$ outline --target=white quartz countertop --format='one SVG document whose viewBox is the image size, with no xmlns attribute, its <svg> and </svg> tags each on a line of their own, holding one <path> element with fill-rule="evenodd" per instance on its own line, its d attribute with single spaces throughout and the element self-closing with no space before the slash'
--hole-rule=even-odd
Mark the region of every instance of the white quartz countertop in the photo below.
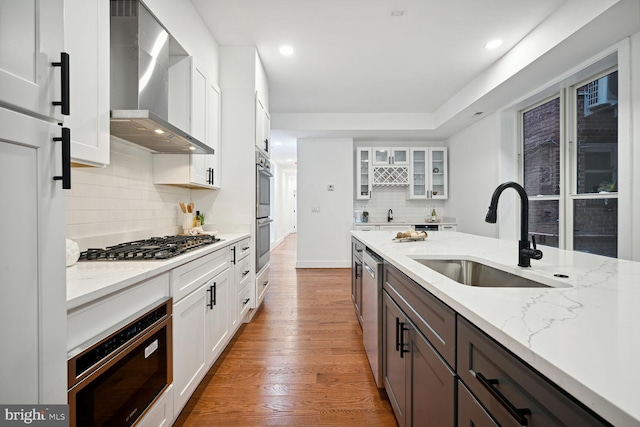
<svg viewBox="0 0 640 427">
<path fill-rule="evenodd" d="M 215 236 L 222 239 L 221 241 L 201 248 L 192 250 L 182 255 L 166 260 L 134 261 L 80 261 L 66 269 L 67 277 L 67 311 L 130 286 L 175 268 L 185 263 L 208 254 L 216 250 L 235 243 L 251 236 L 247 234 L 220 234 Z"/>
<path fill-rule="evenodd" d="M 408 227 L 416 225 L 457 225 L 456 221 L 438 221 L 434 222 L 418 221 L 413 222 L 401 221 L 394 221 L 388 222 L 354 222 L 354 225 L 359 226 L 406 226 Z"/>
<path fill-rule="evenodd" d="M 393 231 L 352 231 L 352 235 L 537 370 L 615 426 L 640 426 L 640 401 L 637 394 L 640 372 L 636 367 L 640 356 L 640 342 L 637 338 L 640 330 L 640 263 L 541 246 L 544 256 L 540 261 L 532 260 L 532 268 L 517 267 L 517 242 L 446 231 L 431 233 L 425 241 L 393 241 Z M 460 258 L 476 260 L 527 278 L 558 286 L 554 288 L 480 288 L 462 285 L 432 270 L 411 258 Z M 568 279 L 557 279 L 554 274 L 568 274 Z"/>
</svg>

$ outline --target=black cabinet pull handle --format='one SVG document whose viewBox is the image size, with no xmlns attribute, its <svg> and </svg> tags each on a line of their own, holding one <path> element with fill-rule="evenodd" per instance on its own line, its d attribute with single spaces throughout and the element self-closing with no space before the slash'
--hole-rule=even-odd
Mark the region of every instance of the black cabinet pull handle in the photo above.
<svg viewBox="0 0 640 427">
<path fill-rule="evenodd" d="M 236 265 L 236 248 L 234 245 L 231 249 L 231 250 L 233 253 L 232 264 Z"/>
<path fill-rule="evenodd" d="M 62 137 L 54 137 L 52 141 L 58 142 L 62 142 L 62 175 L 53 177 L 54 180 L 62 180 L 62 189 L 71 189 L 71 153 L 70 145 L 71 141 L 69 128 L 63 127 L 62 130 Z"/>
<path fill-rule="evenodd" d="M 269 283 L 269 281 L 265 281 L 263 284 L 263 286 L 267 286 Z"/>
<path fill-rule="evenodd" d="M 499 380 L 495 379 L 487 379 L 481 372 L 476 372 L 475 377 L 485 388 L 509 413 L 521 426 L 528 426 L 528 420 L 525 415 L 531 415 L 531 410 L 527 408 L 516 408 L 498 389 L 494 387 L 494 384 L 499 384 Z"/>
<path fill-rule="evenodd" d="M 269 139 L 265 139 L 264 141 L 265 145 L 265 152 L 269 152 Z"/>
<path fill-rule="evenodd" d="M 400 322 L 400 348 L 399 350 L 401 359 L 402 358 L 404 358 L 404 353 L 408 353 L 409 351 L 410 350 L 405 350 L 404 336 L 404 332 L 409 330 L 410 329 L 404 327 L 405 323 L 404 322 Z"/>
<path fill-rule="evenodd" d="M 210 286 L 208 290 L 207 288 L 207 292 L 209 293 L 209 303 L 206 305 L 211 309 L 213 309 L 214 302 L 213 299 L 213 286 Z"/>
<path fill-rule="evenodd" d="M 244 277 L 251 272 L 249 271 L 251 270 L 247 270 L 243 272 L 242 275 Z"/>
<path fill-rule="evenodd" d="M 250 300 L 250 298 L 245 298 L 247 299 L 243 300 L 243 305 L 246 305 Z"/>
<path fill-rule="evenodd" d="M 248 250 L 251 248 L 248 246 L 244 246 L 246 247 L 242 247 L 242 250 L 243 252 Z"/>
<path fill-rule="evenodd" d="M 354 273 L 355 277 L 353 277 L 357 280 L 360 276 L 359 275 L 359 270 L 360 264 L 358 263 L 355 264 Z"/>
<path fill-rule="evenodd" d="M 213 286 L 213 305 L 216 305 L 216 292 L 217 286 L 216 282 L 214 282 L 212 288 Z"/>
<path fill-rule="evenodd" d="M 396 344 L 396 351 L 399 351 L 400 349 L 400 319 L 396 317 L 396 340 L 395 338 Z"/>
<path fill-rule="evenodd" d="M 69 115 L 70 107 L 70 91 L 69 60 L 69 54 L 65 52 L 62 52 L 60 62 L 55 62 L 51 63 L 52 66 L 57 67 L 61 67 L 61 101 L 54 101 L 51 103 L 55 106 L 61 106 L 61 111 L 62 115 Z"/>
</svg>

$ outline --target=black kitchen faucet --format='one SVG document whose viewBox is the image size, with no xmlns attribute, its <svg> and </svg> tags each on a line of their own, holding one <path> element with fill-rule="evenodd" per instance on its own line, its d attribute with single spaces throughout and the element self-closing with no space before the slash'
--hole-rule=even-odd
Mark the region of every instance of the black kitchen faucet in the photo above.
<svg viewBox="0 0 640 427">
<path fill-rule="evenodd" d="M 518 258 L 518 266 L 527 267 L 531 266 L 530 259 L 540 260 L 543 256 L 542 251 L 536 249 L 535 236 L 532 236 L 533 250 L 531 247 L 528 237 L 528 197 L 523 187 L 515 182 L 507 182 L 498 186 L 493 193 L 488 212 L 485 219 L 486 223 L 496 223 L 497 219 L 497 208 L 498 200 L 502 192 L 508 188 L 514 188 L 519 194 L 521 201 L 521 234 L 519 243 Z"/>
</svg>

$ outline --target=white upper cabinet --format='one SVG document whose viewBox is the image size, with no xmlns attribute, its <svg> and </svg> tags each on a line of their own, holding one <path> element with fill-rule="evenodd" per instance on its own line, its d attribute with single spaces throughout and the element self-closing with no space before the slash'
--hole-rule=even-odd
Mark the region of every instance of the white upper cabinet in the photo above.
<svg viewBox="0 0 640 427">
<path fill-rule="evenodd" d="M 192 136 L 215 149 L 215 154 L 154 154 L 154 184 L 160 184 L 177 185 L 186 187 L 216 189 L 220 188 L 220 175 L 219 171 L 221 120 L 221 93 L 219 87 L 210 80 L 203 71 L 193 64 L 193 57 L 185 61 L 178 61 L 171 67 L 170 78 L 178 80 L 182 75 L 190 76 L 191 86 L 187 96 L 174 88 L 170 93 L 170 101 L 169 114 L 172 121 L 179 127 L 188 123 L 187 130 Z M 183 100 L 188 98 L 191 102 L 187 104 L 190 111 L 188 116 L 181 112 L 176 106 Z"/>
<path fill-rule="evenodd" d="M 70 70 L 63 71 L 64 66 L 54 66 L 53 63 L 64 64 L 62 57 L 64 42 L 64 0 L 1 0 L 0 5 L 0 103 L 12 109 L 60 122 L 63 121 L 62 106 L 53 103 L 69 103 L 69 93 L 68 86 L 63 92 L 62 83 L 63 75 Z M 78 107 L 71 106 L 71 111 Z M 70 64 L 75 62 L 71 57 Z"/>
<path fill-rule="evenodd" d="M 367 147 L 357 147 L 356 164 L 356 200 L 367 200 L 371 198 L 372 184 L 372 160 L 371 162 L 372 149 Z"/>
<path fill-rule="evenodd" d="M 110 125 L 109 121 L 110 111 L 109 99 L 110 71 L 110 18 L 109 1 L 65 0 L 65 47 L 71 58 L 72 77 L 70 84 L 71 112 L 65 123 L 71 130 L 71 156 L 74 162 L 96 166 L 108 165 L 110 161 Z"/>
<path fill-rule="evenodd" d="M 191 126 L 190 131 L 191 135 L 202 142 L 207 143 L 206 139 L 207 115 L 206 95 L 207 91 L 207 79 L 202 71 L 197 66 L 193 66 L 192 71 L 191 86 Z"/>
<path fill-rule="evenodd" d="M 256 113 L 255 136 L 256 147 L 261 150 L 264 154 L 268 156 L 270 151 L 270 116 L 262 101 L 258 98 L 258 93 L 256 93 Z"/>
<path fill-rule="evenodd" d="M 411 148 L 410 153 L 411 164 L 409 178 L 409 199 L 448 199 L 447 160 L 447 148 L 443 147 L 431 148 Z"/>
<path fill-rule="evenodd" d="M 409 165 L 410 161 L 409 159 L 410 153 L 409 148 L 401 147 L 373 147 L 373 165 Z"/>
<path fill-rule="evenodd" d="M 220 169 L 221 113 L 221 91 L 219 87 L 212 83 L 208 83 L 207 86 L 207 132 L 206 143 L 215 150 L 215 154 L 211 155 L 207 155 L 207 163 L 206 167 L 210 174 L 210 185 L 217 188 L 221 187 L 220 176 L 221 178 Z"/>
</svg>

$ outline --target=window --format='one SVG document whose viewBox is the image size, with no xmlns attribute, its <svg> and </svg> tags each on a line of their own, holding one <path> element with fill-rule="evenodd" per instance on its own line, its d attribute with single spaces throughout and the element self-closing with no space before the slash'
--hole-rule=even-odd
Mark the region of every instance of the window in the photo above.
<svg viewBox="0 0 640 427">
<path fill-rule="evenodd" d="M 531 107 L 521 112 L 522 145 L 522 169 L 524 186 L 530 200 L 529 225 L 530 234 L 541 244 L 613 257 L 617 257 L 617 221 L 618 217 L 617 188 L 618 152 L 617 71 L 612 71 L 562 91 L 555 96 Z"/>
</svg>

